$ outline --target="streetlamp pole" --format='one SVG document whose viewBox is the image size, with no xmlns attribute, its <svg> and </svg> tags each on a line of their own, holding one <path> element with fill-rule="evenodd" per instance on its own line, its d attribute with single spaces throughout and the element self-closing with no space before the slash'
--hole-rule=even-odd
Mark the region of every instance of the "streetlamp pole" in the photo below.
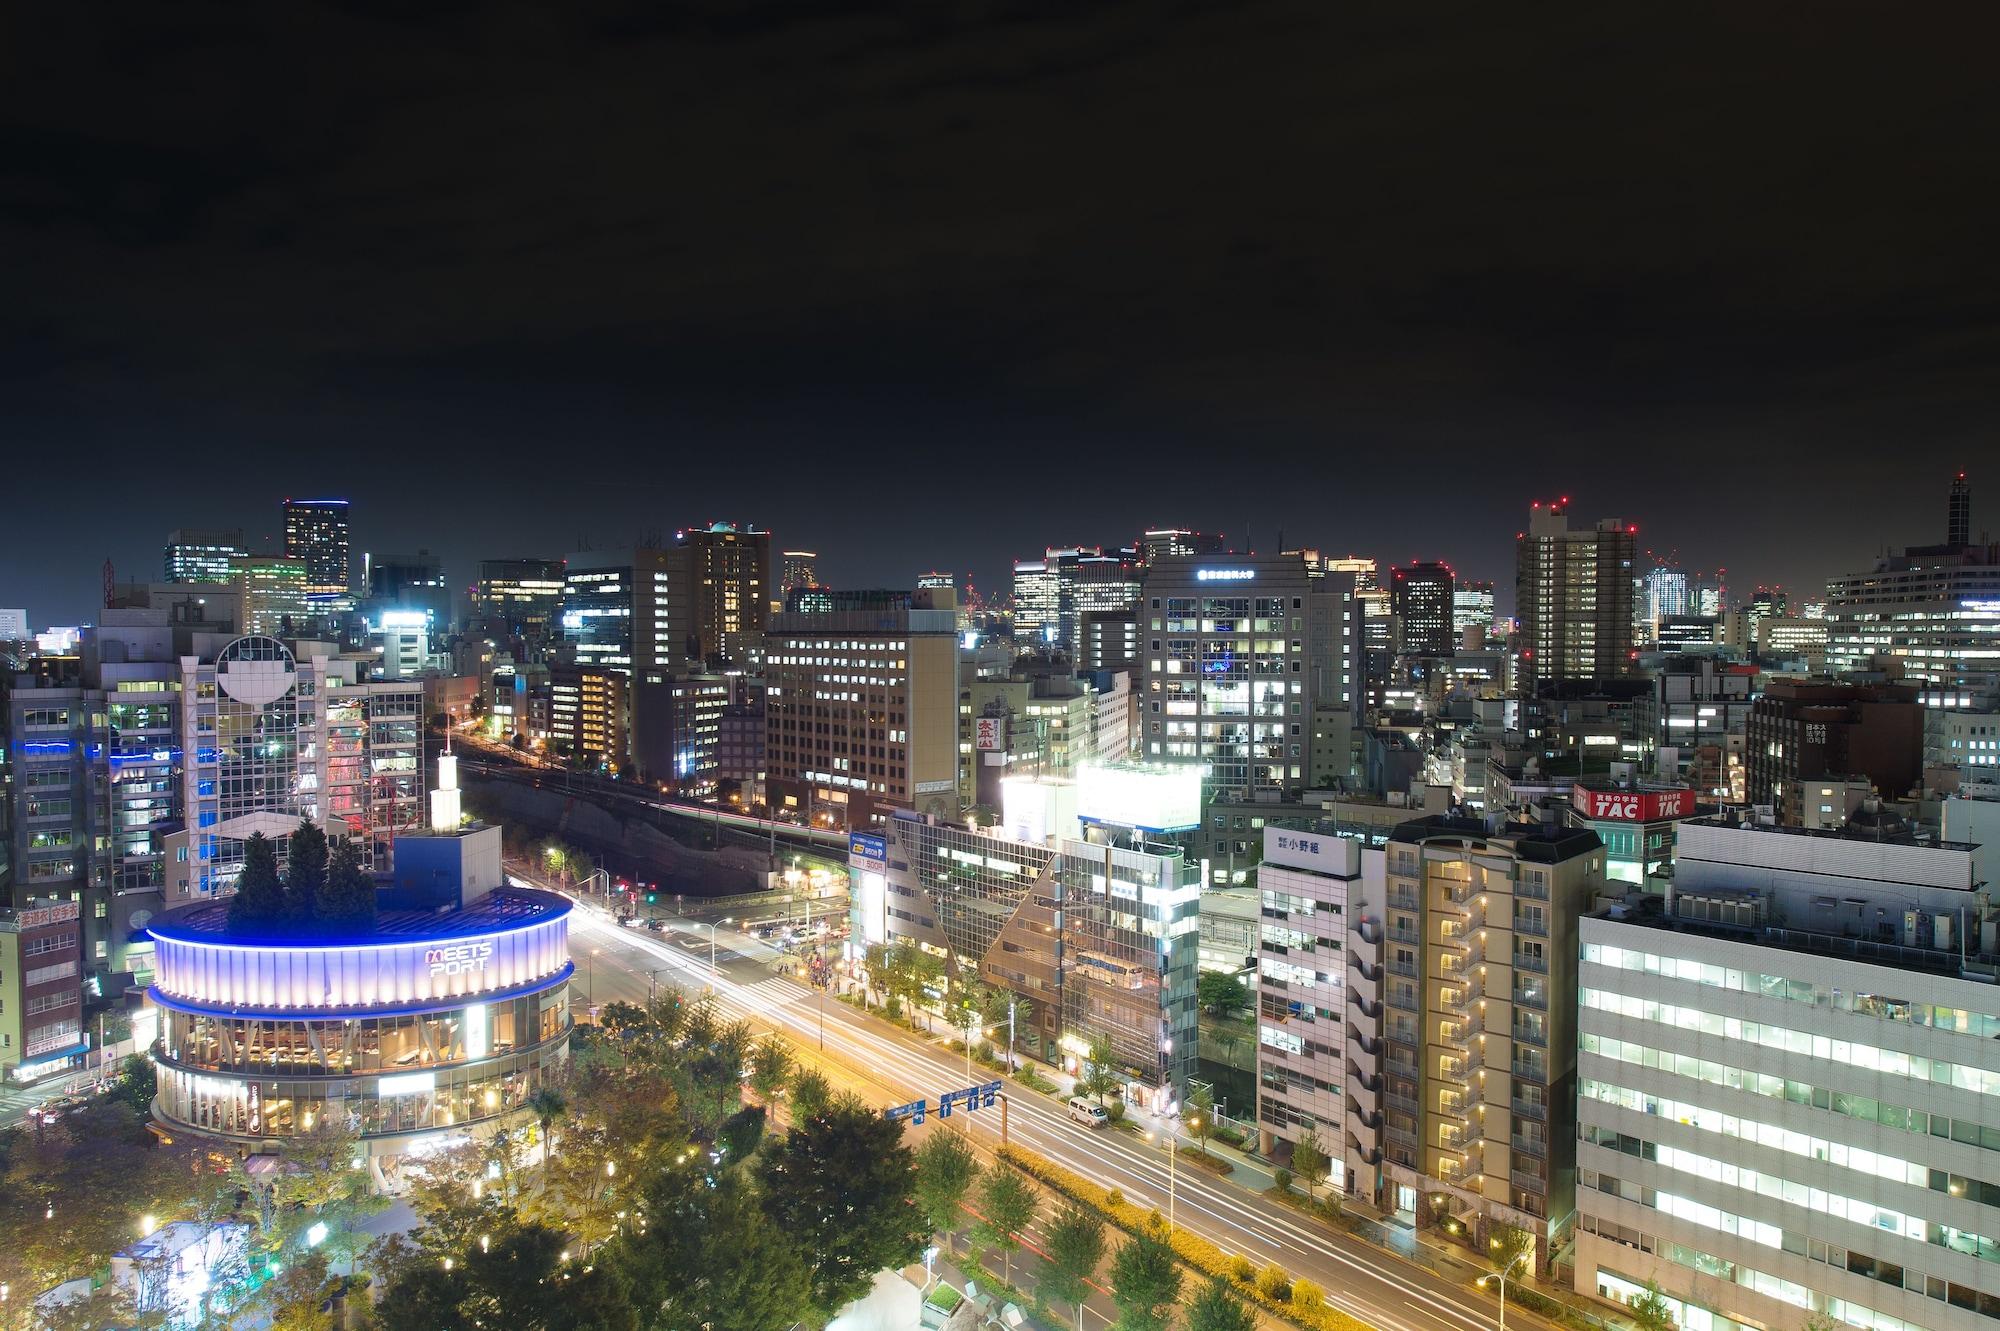
<svg viewBox="0 0 2000 1331">
<path fill-rule="evenodd" d="M 1489 1279 L 1497 1280 L 1499 1291 L 1499 1306 L 1498 1323 L 1499 1331 L 1505 1331 L 1506 1321 L 1506 1289 L 1507 1281 L 1512 1270 L 1531 1254 L 1533 1248 L 1528 1248 L 1518 1253 L 1496 1272 L 1480 1279 L 1482 1284 Z"/>
<path fill-rule="evenodd" d="M 726 917 L 718 922 L 710 922 L 711 936 L 711 964 L 708 979 L 708 986 L 710 994 L 714 992 L 717 967 L 716 935 L 720 923 L 730 923 L 731 919 Z"/>
</svg>

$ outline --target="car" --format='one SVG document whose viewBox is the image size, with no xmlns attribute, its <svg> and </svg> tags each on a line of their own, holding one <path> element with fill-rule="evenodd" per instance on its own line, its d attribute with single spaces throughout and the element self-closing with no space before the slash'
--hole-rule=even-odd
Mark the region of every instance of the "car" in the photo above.
<svg viewBox="0 0 2000 1331">
<path fill-rule="evenodd" d="M 622 915 L 617 918 L 621 926 L 628 928 L 641 928 L 644 922 L 636 915 Z"/>
<path fill-rule="evenodd" d="M 646 921 L 645 927 L 650 930 L 656 932 L 665 932 L 668 927 L 668 921 L 664 918 L 656 918 Z"/>
</svg>

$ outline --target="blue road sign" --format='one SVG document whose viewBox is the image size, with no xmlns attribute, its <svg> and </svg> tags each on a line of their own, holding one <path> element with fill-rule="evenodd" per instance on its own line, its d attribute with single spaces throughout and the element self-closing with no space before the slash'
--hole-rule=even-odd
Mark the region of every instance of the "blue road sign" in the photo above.
<svg viewBox="0 0 2000 1331">
<path fill-rule="evenodd" d="M 920 1126 L 925 1120 L 927 1102 L 921 1099 L 910 1103 L 885 1109 L 884 1116 L 891 1120 L 908 1120 Z"/>
</svg>

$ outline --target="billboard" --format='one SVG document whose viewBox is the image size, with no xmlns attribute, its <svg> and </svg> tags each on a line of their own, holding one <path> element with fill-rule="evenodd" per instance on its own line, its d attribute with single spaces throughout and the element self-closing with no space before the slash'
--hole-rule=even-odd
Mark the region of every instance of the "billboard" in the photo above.
<svg viewBox="0 0 2000 1331">
<path fill-rule="evenodd" d="M 979 717 L 974 720 L 975 734 L 975 750 L 980 751 L 1000 750 L 1004 747 L 1005 731 L 1005 717 Z"/>
<path fill-rule="evenodd" d="M 1196 765 L 1177 766 L 1085 765 L 1077 770 L 1077 810 L 1079 819 L 1161 833 L 1189 830 L 1200 826 L 1201 814 L 1201 768 Z"/>
<path fill-rule="evenodd" d="M 1572 806 L 1581 817 L 1589 820 L 1644 822 L 1692 817 L 1696 811 L 1695 795 L 1691 789 L 1638 790 L 1595 790 L 1578 783 L 1571 791 Z"/>
<path fill-rule="evenodd" d="M 849 838 L 849 853 L 851 858 L 869 861 L 884 865 L 887 861 L 886 838 L 872 833 L 852 832 Z"/>
</svg>

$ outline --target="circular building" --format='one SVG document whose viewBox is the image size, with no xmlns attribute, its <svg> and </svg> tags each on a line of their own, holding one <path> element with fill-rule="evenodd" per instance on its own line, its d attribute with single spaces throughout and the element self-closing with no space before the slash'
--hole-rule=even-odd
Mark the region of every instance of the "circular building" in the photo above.
<svg viewBox="0 0 2000 1331">
<path fill-rule="evenodd" d="M 156 1115 L 165 1123 L 256 1151 L 323 1121 L 345 1122 L 360 1134 L 379 1181 L 392 1176 L 401 1157 L 422 1154 L 449 1137 L 483 1134 L 522 1114 L 529 1097 L 567 1058 L 570 902 L 558 894 L 497 885 L 474 898 L 383 909 L 370 927 L 330 935 L 312 927 L 266 926 L 251 932 L 229 928 L 227 901 L 197 903 L 155 917 L 148 926 L 157 948 L 151 997 L 161 1010 Z"/>
</svg>

